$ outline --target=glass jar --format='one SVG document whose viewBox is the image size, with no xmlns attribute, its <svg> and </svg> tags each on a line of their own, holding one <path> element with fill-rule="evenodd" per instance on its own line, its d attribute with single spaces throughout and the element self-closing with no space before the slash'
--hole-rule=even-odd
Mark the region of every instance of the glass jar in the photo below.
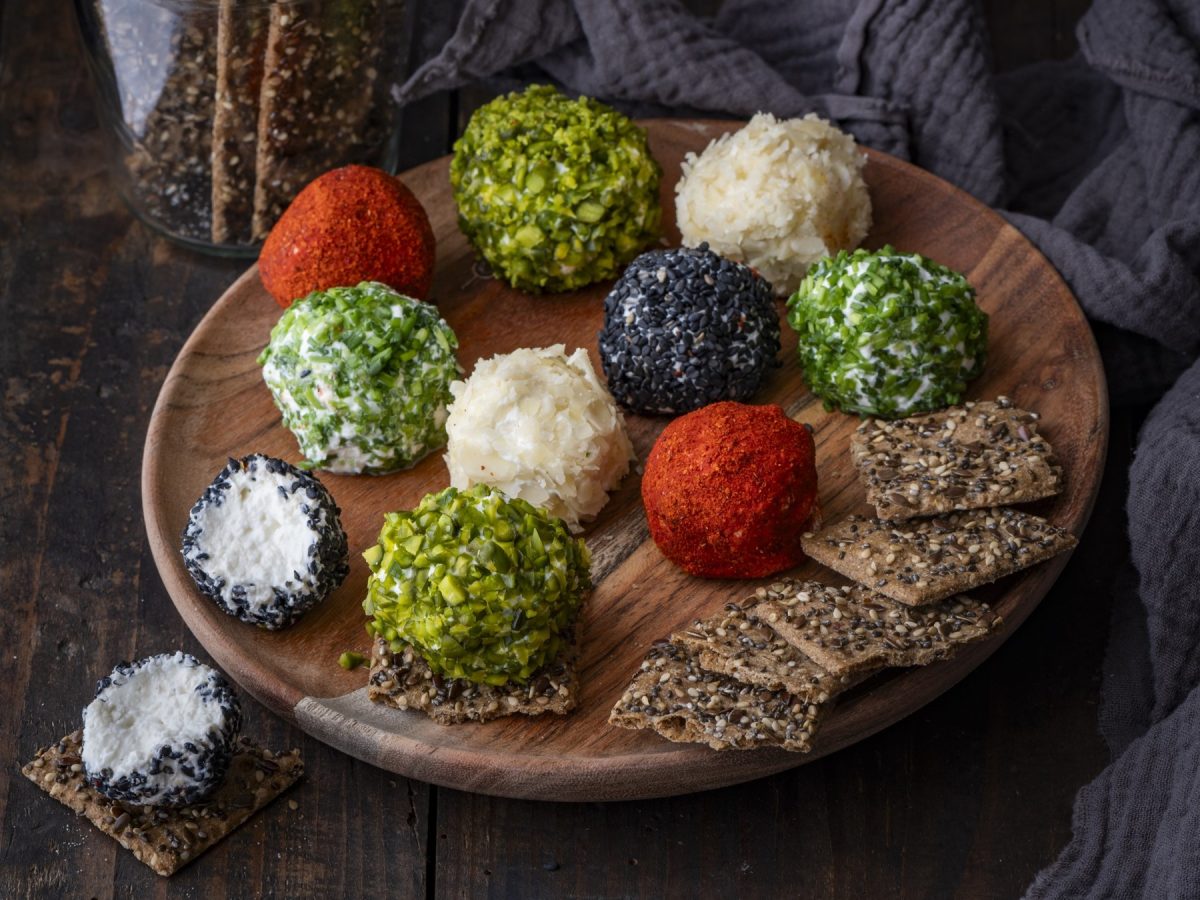
<svg viewBox="0 0 1200 900">
<path fill-rule="evenodd" d="M 253 255 L 280 214 L 304 185 L 326 170 L 355 161 L 394 171 L 398 153 L 398 109 L 391 90 L 403 77 L 407 62 L 409 23 L 402 0 L 75 0 L 119 188 L 136 215 L 164 235 L 196 249 L 230 255 Z"/>
</svg>

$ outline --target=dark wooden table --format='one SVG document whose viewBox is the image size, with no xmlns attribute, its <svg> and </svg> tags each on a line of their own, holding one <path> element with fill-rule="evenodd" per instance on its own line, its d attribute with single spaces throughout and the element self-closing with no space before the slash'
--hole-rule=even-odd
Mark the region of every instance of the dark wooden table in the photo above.
<svg viewBox="0 0 1200 900">
<path fill-rule="evenodd" d="M 1064 576 L 1036 613 L 988 662 L 933 704 L 876 737 L 813 764 L 747 785 L 675 799 L 609 804 L 549 804 L 488 798 L 417 783 L 368 766 L 311 740 L 246 698 L 248 732 L 274 747 L 301 747 L 308 775 L 288 799 L 273 806 L 170 882 L 159 878 L 18 775 L 37 747 L 73 729 L 98 677 L 118 660 L 179 647 L 204 657 L 167 598 L 145 545 L 137 487 L 147 417 L 168 366 L 191 328 L 246 264 L 198 257 L 151 235 L 122 208 L 105 173 L 89 88 L 66 0 L 4 7 L 0 31 L 0 616 L 0 897 L 282 896 L 675 896 L 1014 897 L 1069 839 L 1071 799 L 1107 762 L 1095 725 L 1112 574 L 1125 553 L 1123 497 L 1132 426 L 1115 411 L 1109 468 L 1092 524 Z M 989 3 L 996 60 L 1003 66 L 1068 53 L 1081 2 Z M 426 100 L 408 112 L 405 166 L 445 153 L 476 93 Z"/>
</svg>

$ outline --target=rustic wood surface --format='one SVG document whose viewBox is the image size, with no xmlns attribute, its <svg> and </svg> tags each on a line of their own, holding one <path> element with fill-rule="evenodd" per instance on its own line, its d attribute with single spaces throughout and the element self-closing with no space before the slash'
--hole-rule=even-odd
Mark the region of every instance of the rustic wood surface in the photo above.
<svg viewBox="0 0 1200 900">
<path fill-rule="evenodd" d="M 95 680 L 118 659 L 177 647 L 206 656 L 175 611 L 153 567 L 141 520 L 138 474 L 149 413 L 171 362 L 210 304 L 242 272 L 245 263 L 207 259 L 174 249 L 139 226 L 121 206 L 104 172 L 97 123 L 66 0 L 7 6 L 0 13 L 0 441 L 0 599 L 0 762 L 0 897 L 658 896 L 1003 897 L 1019 895 L 1037 870 L 1053 859 L 1069 837 L 1071 799 L 1108 761 L 1095 721 L 1113 574 L 1127 555 L 1122 498 L 1136 416 L 1115 412 L 1106 480 L 1084 540 L 1057 584 L 1030 619 L 982 666 L 935 702 L 884 732 L 816 763 L 740 786 L 661 801 L 555 804 L 489 798 L 397 777 L 326 747 L 247 699 L 247 731 L 275 746 L 302 748 L 309 774 L 291 797 L 258 817 L 197 863 L 166 883 L 38 791 L 16 772 L 39 745 L 73 728 Z M 1063 56 L 1080 2 L 987 3 L 998 63 L 1024 62 L 1033 48 Z M 413 108 L 405 166 L 441 155 L 470 104 L 442 95 Z"/>
<path fill-rule="evenodd" d="M 322 476 L 340 505 L 351 548 L 351 576 L 329 599 L 295 626 L 272 634 L 227 616 L 198 592 L 182 564 L 178 544 L 191 504 L 229 457 L 261 452 L 300 462 L 295 440 L 282 424 L 256 360 L 281 312 L 252 269 L 229 289 L 197 327 L 168 373 L 148 429 L 141 484 L 149 543 L 168 591 L 193 633 L 233 677 L 275 712 L 297 722 L 310 733 L 373 764 L 439 784 L 516 797 L 552 800 L 610 800 L 669 795 L 741 782 L 808 762 L 811 757 L 783 752 L 715 753 L 703 747 L 667 743 L 654 734 L 613 728 L 605 720 L 652 642 L 771 582 L 712 581 L 688 576 L 664 558 L 648 537 L 636 471 L 627 476 L 585 536 L 592 550 L 595 588 L 583 614 L 580 707 L 568 716 L 512 717 L 481 725 L 439 726 L 421 714 L 372 705 L 365 697 L 366 668 L 346 673 L 334 661 L 348 648 L 369 654 L 361 608 L 368 571 L 360 552 L 375 543 L 384 511 L 409 507 L 450 480 L 440 452 L 407 471 L 386 476 Z M 871 152 L 865 174 L 873 201 L 874 225 L 864 244 L 918 250 L 966 274 L 990 318 L 988 366 L 969 396 L 987 400 L 1003 393 L 1043 416 L 1043 430 L 1068 475 L 1064 493 L 1036 508 L 1057 525 L 1081 532 L 1099 485 L 1108 434 L 1107 400 L 1100 360 L 1083 314 L 1053 268 L 1021 235 L 993 212 L 949 184 L 885 154 Z M 565 343 L 568 352 L 586 347 L 599 371 L 595 340 L 603 322 L 604 284 L 553 298 L 531 296 L 475 274 L 472 250 L 458 228 L 445 157 L 402 174 L 430 214 L 438 245 L 438 265 L 431 296 L 460 339 L 459 358 L 469 374 L 476 360 L 522 347 Z M 881 676 L 843 700 L 818 735 L 816 755 L 829 753 L 886 727 L 947 689 L 999 647 L 1035 607 L 1067 560 L 1064 556 L 979 591 L 1007 621 L 1001 632 L 949 662 Z M 859 417 L 827 412 L 805 387 L 795 355 L 796 334 L 783 328 L 782 367 L 773 373 L 754 400 L 777 403 L 815 430 L 822 511 L 828 521 L 870 510 L 849 461 L 849 440 Z M 664 170 L 661 190 L 666 241 L 677 246 L 672 199 L 682 159 L 737 123 L 654 119 L 647 123 L 652 151 Z M 645 459 L 666 418 L 630 415 L 626 421 L 639 459 Z M 811 562 L 793 574 L 840 583 L 839 577 Z"/>
</svg>

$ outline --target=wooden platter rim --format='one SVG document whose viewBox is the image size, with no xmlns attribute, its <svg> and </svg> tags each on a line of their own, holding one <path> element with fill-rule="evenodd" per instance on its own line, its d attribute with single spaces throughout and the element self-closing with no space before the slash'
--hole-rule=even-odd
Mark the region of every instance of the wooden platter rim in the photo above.
<svg viewBox="0 0 1200 900">
<path fill-rule="evenodd" d="M 164 440 L 166 416 L 207 328 L 257 280 L 257 266 L 251 266 L 219 299 L 196 326 L 171 366 L 152 412 L 143 456 L 142 485 L 143 510 L 151 552 L 172 601 L 194 635 L 231 677 L 266 706 L 320 740 L 364 760 L 399 773 L 449 787 L 476 790 L 503 796 L 565 800 L 608 800 L 670 795 L 732 784 L 772 774 L 818 758 L 894 724 L 950 688 L 995 651 L 1038 604 L 1066 564 L 1068 554 L 1040 565 L 1004 596 L 1017 596 L 1004 630 L 994 638 L 971 647 L 952 660 L 938 664 L 941 688 L 923 693 L 915 703 L 902 689 L 924 670 L 895 670 L 873 689 L 905 698 L 846 743 L 819 742 L 813 754 L 801 755 L 772 750 L 718 753 L 690 745 L 664 745 L 652 754 L 634 746 L 631 752 L 599 756 L 568 756 L 569 766 L 546 764 L 563 756 L 499 751 L 484 753 L 447 744 L 432 744 L 407 735 L 373 729 L 371 742 L 362 733 L 372 727 L 361 721 L 348 723 L 342 711 L 356 692 L 336 697 L 312 697 L 271 673 L 259 659 L 230 651 L 220 637 L 221 631 L 201 615 L 194 586 L 179 560 L 177 535 L 170 534 L 155 502 L 165 460 L 155 451 Z M 953 195 L 976 214 L 997 219 L 1001 232 L 1034 255 L 1058 292 L 1070 300 L 1086 329 L 1089 358 L 1098 398 L 1094 477 L 1070 526 L 1079 535 L 1088 521 L 1098 492 L 1108 436 L 1107 386 L 1092 332 L 1068 287 L 1038 249 L 990 207 L 928 172 L 883 153 L 863 148 L 872 160 Z M 734 127 L 737 122 L 669 119 L 644 122 L 648 126 L 706 129 Z M 439 158 L 406 173 L 411 177 L 446 166 L 449 157 Z M 689 770 L 687 778 L 672 780 L 682 757 Z M 527 777 L 536 776 L 537 790 L 531 790 Z"/>
</svg>

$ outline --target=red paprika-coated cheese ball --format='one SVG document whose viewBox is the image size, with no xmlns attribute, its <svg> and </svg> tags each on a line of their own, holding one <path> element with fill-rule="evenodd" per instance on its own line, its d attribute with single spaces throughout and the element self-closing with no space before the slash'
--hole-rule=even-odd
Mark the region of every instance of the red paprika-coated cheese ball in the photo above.
<svg viewBox="0 0 1200 900">
<path fill-rule="evenodd" d="M 418 200 L 401 181 L 381 170 L 361 165 L 352 165 L 328 171 L 307 185 L 291 203 L 269 234 L 259 255 L 259 274 L 266 289 L 283 308 L 312 292 L 338 286 L 353 286 L 365 281 L 381 282 L 415 299 L 426 299 L 431 285 L 435 258 L 435 239 L 427 214 Z"/>
<path fill-rule="evenodd" d="M 652 537 L 664 555 L 692 575 L 716 578 L 756 578 L 790 568 L 804 560 L 800 539 L 817 501 L 817 478 L 813 437 L 805 426 L 787 417 L 779 406 L 756 406 L 720 401 L 673 420 L 662 432 L 646 460 L 642 494 Z"/>
</svg>

